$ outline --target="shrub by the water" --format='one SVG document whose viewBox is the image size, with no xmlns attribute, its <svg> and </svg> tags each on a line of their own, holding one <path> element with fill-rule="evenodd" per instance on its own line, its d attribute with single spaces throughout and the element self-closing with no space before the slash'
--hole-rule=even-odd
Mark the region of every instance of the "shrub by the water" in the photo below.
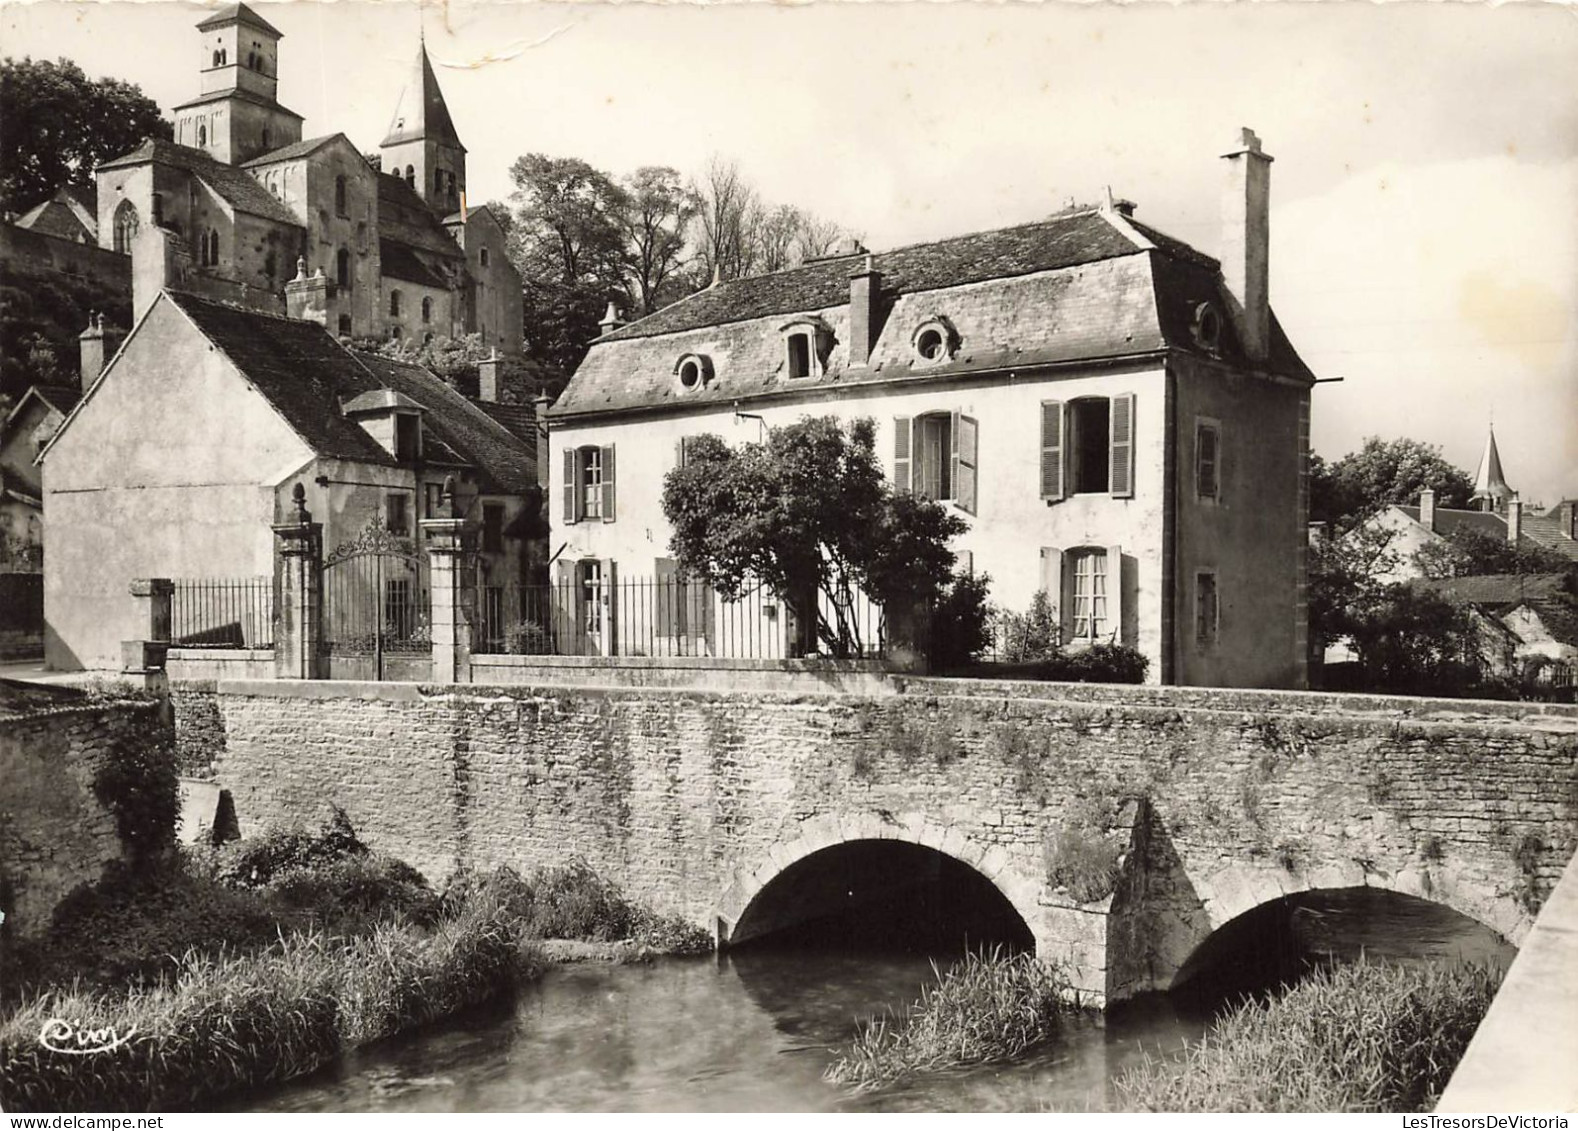
<svg viewBox="0 0 1578 1131">
<path fill-rule="evenodd" d="M 1432 1110 L 1497 990 L 1500 974 L 1481 968 L 1440 964 L 1403 967 L 1360 963 L 1343 969 L 1319 971 L 1278 998 L 1265 1003 L 1246 1003 L 1217 1022 L 1206 1036 L 1176 1061 L 1151 1062 L 1120 1077 L 1116 1084 L 1124 1106 L 1135 1110 L 1234 1112 L 1419 1112 Z"/>
<path fill-rule="evenodd" d="M 1065 1015 L 1078 1008 L 1060 971 L 1026 954 L 1008 956 L 996 951 L 986 956 L 971 954 L 938 976 L 938 984 L 923 989 L 921 998 L 901 1012 L 867 1020 L 849 1048 L 825 1071 L 827 1080 L 868 1090 L 914 1073 L 1010 1059 L 1055 1035 Z"/>
<path fill-rule="evenodd" d="M 484 884 L 447 920 L 430 932 L 415 926 L 382 925 L 366 936 L 346 940 L 315 930 L 285 936 L 265 952 L 242 955 L 186 954 L 169 980 L 124 992 L 58 989 L 39 996 L 0 1022 L 0 1104 L 14 1111 L 187 1109 L 230 1091 L 284 1080 L 319 1068 L 350 1048 L 488 1001 L 540 972 L 540 953 L 520 936 L 519 925 L 493 886 Z M 90 1058 L 52 1052 L 40 1038 L 51 1019 L 68 1020 L 76 1029 L 102 1029 L 125 1041 Z"/>
</svg>

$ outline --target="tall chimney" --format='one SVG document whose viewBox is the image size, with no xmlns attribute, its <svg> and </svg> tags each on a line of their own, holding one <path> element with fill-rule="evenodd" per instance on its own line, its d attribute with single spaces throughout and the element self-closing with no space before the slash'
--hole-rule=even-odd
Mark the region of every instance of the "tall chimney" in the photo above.
<svg viewBox="0 0 1578 1131">
<path fill-rule="evenodd" d="M 531 401 L 535 422 L 537 464 L 538 485 L 546 492 L 550 481 L 550 452 L 549 433 L 546 420 L 546 413 L 552 402 L 546 394 L 540 394 Z"/>
<path fill-rule="evenodd" d="M 1433 489 L 1426 488 L 1421 491 L 1419 505 L 1420 516 L 1419 521 L 1428 531 L 1435 532 L 1436 495 Z"/>
<path fill-rule="evenodd" d="M 297 258 L 297 276 L 285 284 L 286 312 L 290 319 L 313 321 L 328 328 L 328 281 L 321 267 L 312 276 L 308 276 L 305 258 Z"/>
<path fill-rule="evenodd" d="M 1221 263 L 1223 280 L 1235 303 L 1235 320 L 1243 347 L 1250 360 L 1264 360 L 1269 353 L 1270 313 L 1268 290 L 1269 198 L 1269 167 L 1273 159 L 1262 151 L 1260 140 L 1251 129 L 1244 127 L 1228 152 L 1222 155 L 1228 169 L 1222 201 L 1223 229 Z"/>
<path fill-rule="evenodd" d="M 863 259 L 861 267 L 850 276 L 848 364 L 851 368 L 867 367 L 879 327 L 879 314 L 877 302 L 882 276 L 874 269 L 872 257 L 868 255 Z"/>
<path fill-rule="evenodd" d="M 499 400 L 499 378 L 500 360 L 495 349 L 490 349 L 490 356 L 478 363 L 478 400 L 496 404 Z"/>
<path fill-rule="evenodd" d="M 120 345 L 121 335 L 113 329 L 106 329 L 102 314 L 92 313 L 87 329 L 79 335 L 80 357 L 80 380 L 82 390 L 85 394 L 99 376 Z"/>
<path fill-rule="evenodd" d="M 1515 545 L 1519 542 L 1521 535 L 1522 505 L 1520 496 L 1514 491 L 1507 503 L 1507 515 L 1506 519 L 1508 543 Z"/>
<path fill-rule="evenodd" d="M 1564 536 L 1570 539 L 1578 540 L 1578 501 L 1568 500 L 1561 503 L 1557 510 L 1559 532 Z"/>
</svg>

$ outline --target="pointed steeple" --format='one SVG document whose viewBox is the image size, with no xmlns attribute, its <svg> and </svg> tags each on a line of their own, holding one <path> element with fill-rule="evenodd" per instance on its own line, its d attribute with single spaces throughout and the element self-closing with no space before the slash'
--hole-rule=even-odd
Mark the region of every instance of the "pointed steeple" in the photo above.
<svg viewBox="0 0 1578 1131">
<path fill-rule="evenodd" d="M 1471 497 L 1471 502 L 1479 502 L 1483 510 L 1501 512 L 1515 493 L 1508 484 L 1504 476 L 1492 426 L 1488 433 L 1487 442 L 1474 483 L 1474 493 Z"/>
<path fill-rule="evenodd" d="M 429 141 L 452 147 L 464 152 L 426 50 L 425 39 L 420 44 L 411 75 L 401 95 L 382 147 L 413 141 Z"/>
</svg>

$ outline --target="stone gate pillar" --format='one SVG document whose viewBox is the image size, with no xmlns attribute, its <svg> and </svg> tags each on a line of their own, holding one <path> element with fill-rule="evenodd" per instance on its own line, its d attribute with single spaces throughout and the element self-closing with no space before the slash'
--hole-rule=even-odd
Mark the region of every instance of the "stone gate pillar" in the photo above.
<svg viewBox="0 0 1578 1131">
<path fill-rule="evenodd" d="M 453 499 L 453 483 L 446 479 L 439 517 L 422 520 L 420 524 L 429 555 L 432 668 L 432 680 L 436 683 L 470 683 L 471 628 L 467 612 L 467 582 L 464 566 L 464 519 L 456 515 Z"/>
<path fill-rule="evenodd" d="M 292 492 L 295 512 L 290 521 L 272 526 L 276 539 L 275 565 L 280 603 L 275 636 L 275 665 L 276 679 L 318 679 L 326 677 L 322 643 L 322 526 L 314 521 L 305 506 L 305 490 L 298 482 Z"/>
<path fill-rule="evenodd" d="M 135 620 L 141 637 L 122 642 L 122 673 L 130 678 L 163 672 L 172 636 L 172 610 L 174 582 L 166 578 L 140 578 L 132 580 L 129 590 L 136 607 Z"/>
</svg>

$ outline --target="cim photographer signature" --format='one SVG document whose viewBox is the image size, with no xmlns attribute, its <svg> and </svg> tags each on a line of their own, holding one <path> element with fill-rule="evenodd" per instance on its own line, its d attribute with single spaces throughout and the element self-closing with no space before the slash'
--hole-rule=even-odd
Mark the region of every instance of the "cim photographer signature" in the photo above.
<svg viewBox="0 0 1578 1131">
<path fill-rule="evenodd" d="M 58 1018 L 50 1018 L 41 1027 L 38 1039 L 43 1046 L 53 1052 L 69 1055 L 89 1055 L 110 1052 L 128 1042 L 137 1032 L 135 1025 L 122 1034 L 115 1026 L 89 1027 Z"/>
</svg>

